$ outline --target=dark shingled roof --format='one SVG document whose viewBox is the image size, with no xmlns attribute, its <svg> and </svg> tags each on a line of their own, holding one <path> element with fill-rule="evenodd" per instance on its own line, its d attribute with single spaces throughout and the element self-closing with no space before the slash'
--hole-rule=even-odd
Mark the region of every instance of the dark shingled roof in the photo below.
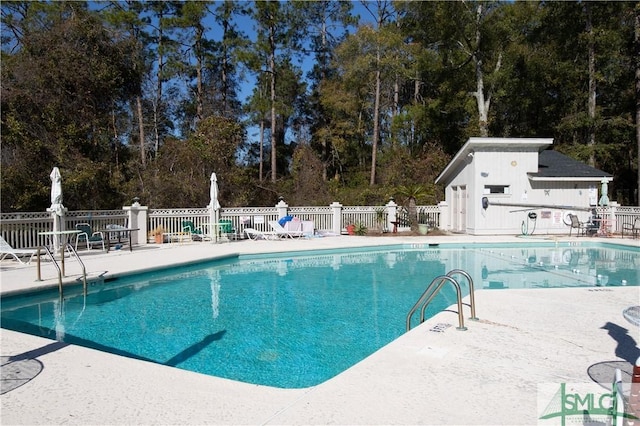
<svg viewBox="0 0 640 426">
<path fill-rule="evenodd" d="M 612 178 L 611 174 L 605 172 L 575 160 L 565 155 L 553 150 L 545 150 L 539 153 L 538 168 L 538 172 L 531 175 L 538 177 L 582 178 L 601 178 L 605 177 Z"/>
</svg>

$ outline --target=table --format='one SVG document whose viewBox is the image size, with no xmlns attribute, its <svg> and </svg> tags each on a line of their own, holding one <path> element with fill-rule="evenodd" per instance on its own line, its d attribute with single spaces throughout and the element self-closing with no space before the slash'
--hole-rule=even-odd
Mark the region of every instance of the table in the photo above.
<svg viewBox="0 0 640 426">
<path fill-rule="evenodd" d="M 111 234 L 118 233 L 118 244 L 122 242 L 120 233 L 126 233 L 128 236 L 129 248 L 131 252 L 132 250 L 131 233 L 134 231 L 139 231 L 139 228 L 110 228 L 106 229 L 102 229 L 98 231 L 105 234 L 106 234 L 106 251 L 109 252 L 111 243 Z"/>
<path fill-rule="evenodd" d="M 635 325 L 640 327 L 640 305 L 635 305 L 637 306 L 631 306 L 627 308 L 623 311 L 623 315 L 626 320 Z"/>
<path fill-rule="evenodd" d="M 610 237 L 612 234 L 613 220 L 608 218 L 601 218 L 596 220 L 599 221 L 599 228 L 596 234 L 597 236 L 606 237 Z"/>
</svg>

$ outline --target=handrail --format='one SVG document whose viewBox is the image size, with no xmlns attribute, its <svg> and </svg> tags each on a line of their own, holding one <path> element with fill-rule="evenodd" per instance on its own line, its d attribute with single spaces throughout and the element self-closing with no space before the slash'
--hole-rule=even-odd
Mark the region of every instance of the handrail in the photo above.
<svg viewBox="0 0 640 426">
<path fill-rule="evenodd" d="M 58 279 L 60 298 L 64 297 L 63 296 L 62 277 L 63 276 L 62 271 L 49 248 L 46 246 L 41 246 L 38 248 L 37 263 L 37 276 L 38 281 L 41 281 L 41 275 L 40 248 L 43 248 L 48 255 L 58 272 Z"/>
<path fill-rule="evenodd" d="M 62 279 L 65 275 L 64 268 L 64 255 L 65 251 L 69 251 L 73 255 L 80 265 L 82 269 L 83 283 L 83 292 L 86 297 L 87 292 L 87 288 L 86 267 L 71 244 L 65 242 L 63 249 L 61 252 L 61 266 L 59 265 L 49 247 L 45 246 L 39 246 L 37 250 L 37 277 L 36 281 L 42 281 L 41 274 L 41 260 L 40 249 L 44 249 L 47 255 L 48 255 L 58 272 L 58 280 L 60 297 L 63 298 L 63 292 Z"/>
<path fill-rule="evenodd" d="M 411 317 L 420 305 L 422 305 L 420 323 L 424 322 L 424 313 L 427 306 L 446 282 L 453 284 L 456 290 L 458 310 L 459 327 L 456 328 L 461 331 L 468 330 L 464 325 L 464 320 L 462 312 L 462 298 L 460 286 L 456 280 L 449 276 L 445 275 L 441 275 L 433 279 L 432 281 L 424 292 L 408 313 L 406 321 L 406 330 L 409 331 L 410 327 Z"/>
<path fill-rule="evenodd" d="M 85 297 L 87 293 L 87 283 L 86 272 L 86 268 L 84 264 L 77 253 L 77 252 L 71 244 L 67 243 L 65 248 L 70 251 L 71 255 L 72 253 L 80 265 L 82 269 L 83 277 L 83 290 Z"/>
<path fill-rule="evenodd" d="M 478 320 L 475 309 L 474 283 L 472 277 L 465 271 L 461 269 L 453 269 L 446 274 L 447 276 L 451 276 L 455 274 L 459 274 L 464 276 L 467 280 L 469 284 L 469 293 L 470 301 L 471 317 L 468 319 L 474 320 Z"/>
</svg>

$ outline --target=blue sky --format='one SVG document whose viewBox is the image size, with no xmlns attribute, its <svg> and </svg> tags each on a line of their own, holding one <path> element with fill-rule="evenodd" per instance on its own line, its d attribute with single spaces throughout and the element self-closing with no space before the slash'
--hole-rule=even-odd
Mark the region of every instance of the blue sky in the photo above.
<svg viewBox="0 0 640 426">
<path fill-rule="evenodd" d="M 255 86 L 255 76 L 251 75 L 247 75 L 246 78 L 247 81 L 243 82 L 238 96 L 242 102 L 253 94 L 252 93 Z M 239 27 L 250 39 L 255 40 L 255 35 L 254 24 L 252 20 L 248 18 L 242 18 L 236 21 Z M 363 22 L 371 21 L 371 16 L 367 10 L 363 6 L 361 1 L 352 1 L 353 8 L 352 13 L 360 16 L 360 21 Z M 296 58 L 294 64 L 301 67 L 303 71 L 303 77 L 306 79 L 308 73 L 314 65 L 314 59 L 311 55 L 304 58 Z M 220 30 L 216 28 L 216 24 L 212 22 L 211 29 L 211 33 L 215 39 L 219 39 L 220 35 L 215 32 Z M 352 33 L 356 30 L 353 26 L 348 29 Z"/>
</svg>

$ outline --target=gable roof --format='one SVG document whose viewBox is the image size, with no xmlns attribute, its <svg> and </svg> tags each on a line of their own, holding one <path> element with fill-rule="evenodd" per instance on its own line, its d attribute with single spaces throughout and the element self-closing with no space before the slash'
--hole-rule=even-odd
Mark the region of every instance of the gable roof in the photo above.
<svg viewBox="0 0 640 426">
<path fill-rule="evenodd" d="M 545 149 L 553 143 L 553 138 L 509 138 L 487 137 L 471 137 L 456 154 L 445 168 L 435 180 L 436 184 L 442 183 L 447 184 L 449 180 L 453 178 L 461 166 L 465 164 L 466 159 L 468 155 L 473 155 L 473 151 L 529 151 L 538 152 Z"/>
<path fill-rule="evenodd" d="M 553 143 L 553 138 L 499 138 L 489 137 L 485 138 L 473 137 L 466 142 L 436 179 L 435 184 L 447 184 L 463 167 L 468 156 L 472 156 L 475 151 L 503 151 L 538 152 L 538 173 L 528 173 L 528 179 L 538 181 L 551 180 L 588 181 L 599 182 L 604 178 L 610 181 L 614 179 L 612 175 L 583 163 L 558 152 L 548 149 Z"/>
<path fill-rule="evenodd" d="M 578 180 L 599 181 L 604 178 L 611 180 L 614 177 L 610 174 L 573 159 L 563 154 L 553 150 L 545 150 L 539 153 L 538 162 L 538 173 L 528 173 L 530 180 Z"/>
</svg>

